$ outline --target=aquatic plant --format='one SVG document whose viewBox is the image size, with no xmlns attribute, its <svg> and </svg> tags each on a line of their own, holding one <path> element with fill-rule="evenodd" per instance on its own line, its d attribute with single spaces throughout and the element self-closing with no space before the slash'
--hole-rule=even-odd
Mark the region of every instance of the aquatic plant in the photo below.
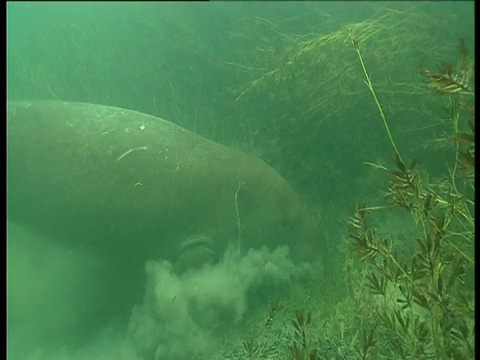
<svg viewBox="0 0 480 360">
<path fill-rule="evenodd" d="M 394 141 L 385 116 L 364 63 L 358 41 L 353 38 L 353 44 L 359 58 L 366 79 L 366 83 L 375 101 L 394 151 L 393 167 L 387 167 L 379 163 L 369 164 L 388 173 L 390 177 L 384 197 L 388 204 L 377 206 L 357 205 L 348 221 L 348 241 L 361 261 L 357 275 L 350 278 L 357 286 L 350 286 L 352 296 L 359 306 L 357 321 L 361 331 L 356 348 L 358 356 L 363 359 L 372 358 L 374 351 L 384 356 L 406 359 L 430 358 L 441 359 L 461 359 L 474 358 L 474 289 L 472 280 L 475 261 L 473 252 L 474 238 L 474 108 L 470 101 L 474 93 L 470 87 L 473 77 L 473 63 L 469 56 L 464 41 L 460 42 L 460 57 L 457 65 L 445 64 L 437 71 L 430 71 L 420 66 L 420 73 L 431 80 L 428 87 L 436 91 L 440 101 L 447 97 L 446 119 L 451 126 L 451 133 L 436 140 L 445 145 L 454 145 L 453 163 L 447 163 L 444 176 L 434 181 L 422 170 L 415 159 L 408 165 L 403 159 Z M 385 212 L 394 207 L 404 209 L 410 214 L 411 221 L 404 225 L 410 232 L 406 239 L 407 243 L 401 243 L 393 236 L 383 235 L 378 227 L 371 225 L 370 220 L 374 213 Z"/>
<path fill-rule="evenodd" d="M 331 234 L 342 225 L 340 220 L 347 216 L 352 197 L 368 198 L 381 184 L 378 176 L 369 177 L 374 171 L 361 165 L 364 160 L 385 156 L 369 145 L 374 142 L 380 146 L 389 141 L 368 117 L 375 104 L 370 105 L 371 93 L 365 90 L 362 81 L 358 81 L 358 59 L 351 46 L 351 35 L 354 34 L 365 52 L 365 60 L 373 72 L 376 94 L 386 105 L 385 112 L 390 118 L 390 132 L 407 131 L 416 136 L 422 136 L 430 126 L 436 130 L 440 128 L 432 115 L 436 98 L 430 96 L 430 90 L 418 82 L 418 76 L 411 62 L 419 58 L 431 61 L 452 51 L 452 43 L 446 38 L 438 39 L 436 33 L 446 33 L 456 40 L 456 31 L 446 27 L 448 21 L 434 16 L 413 6 L 404 11 L 380 7 L 372 17 L 358 22 L 343 23 L 328 20 L 305 26 L 293 26 L 299 19 L 273 20 L 259 17 L 243 19 L 242 25 L 246 28 L 236 32 L 237 36 L 251 43 L 251 51 L 238 54 L 225 64 L 236 76 L 230 92 L 231 113 L 235 113 L 239 119 L 235 145 L 247 151 L 253 151 L 275 168 L 306 198 L 310 206 L 323 214 L 322 224 L 331 227 Z M 410 157 L 416 143 L 413 135 L 395 139 L 403 157 Z M 335 233 L 321 245 L 335 264 L 338 253 Z M 420 127 L 419 118 L 423 119 Z"/>
<path fill-rule="evenodd" d="M 311 325 L 312 319 L 312 312 L 310 311 L 306 313 L 302 310 L 297 310 L 295 313 L 295 318 L 292 322 L 294 330 L 294 335 L 292 344 L 289 347 L 289 351 L 292 359 L 299 360 L 313 360 L 318 359 L 317 354 L 317 349 L 311 346 L 308 336 L 309 329 Z"/>
</svg>

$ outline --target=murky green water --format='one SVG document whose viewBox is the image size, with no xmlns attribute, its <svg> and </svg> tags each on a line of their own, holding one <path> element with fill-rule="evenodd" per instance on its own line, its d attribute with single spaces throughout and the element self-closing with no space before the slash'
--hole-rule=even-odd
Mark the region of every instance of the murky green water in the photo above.
<svg viewBox="0 0 480 360">
<path fill-rule="evenodd" d="M 55 136 L 46 127 L 30 132 L 24 129 L 6 135 L 15 157 L 9 157 L 9 216 L 7 226 L 7 351 L 9 359 L 257 359 L 356 358 L 355 301 L 348 297 L 349 259 L 354 255 L 346 248 L 347 220 L 358 199 L 382 205 L 378 191 L 384 187 L 389 178 L 364 162 L 391 164 L 392 148 L 372 97 L 364 83 L 364 75 L 351 39 L 356 39 L 401 153 L 409 160 L 417 158 L 431 178 L 442 176 L 456 158 L 450 149 L 423 148 L 425 143 L 450 129 L 438 119 L 445 104 L 431 95 L 427 80 L 418 73 L 418 64 L 433 70 L 441 61 L 457 64 L 459 39 L 463 39 L 473 58 L 473 2 L 410 3 L 345 2 L 91 3 L 11 3 L 7 4 L 7 101 L 57 100 L 114 106 L 160 117 L 234 151 L 206 150 L 208 141 L 197 143 L 187 136 L 180 147 L 189 158 L 203 150 L 205 166 L 198 166 L 179 155 L 177 138 L 160 133 L 148 141 L 161 147 L 152 166 L 142 166 L 141 157 L 152 155 L 152 146 L 142 143 L 147 124 L 134 122 L 115 128 L 106 126 L 105 117 L 98 116 L 99 137 L 76 133 L 75 117 L 57 120 L 69 123 Z M 403 241 L 411 232 L 404 212 L 382 214 L 376 222 L 403 251 L 415 245 Z M 168 212 L 168 221 L 133 198 L 142 190 L 146 205 L 153 192 L 165 194 L 152 209 Z M 131 190 L 110 198 L 101 196 L 118 185 L 117 169 Z M 269 165 L 289 183 L 288 187 L 261 166 L 255 167 L 257 157 Z M 138 175 L 142 171 L 157 175 L 154 190 Z M 33 196 L 13 185 L 17 183 L 41 187 Z M 136 137 L 123 150 L 114 145 L 129 134 Z M 232 154 L 238 150 L 254 157 L 242 163 Z M 192 193 L 172 200 L 166 194 L 182 192 L 186 185 Z M 95 189 L 95 181 L 105 189 L 96 196 L 84 189 Z M 308 335 L 308 343 L 294 329 L 301 324 Z M 101 177 L 84 169 L 95 164 Z M 292 346 L 303 342 L 303 350 L 296 352 Z M 38 121 L 53 114 L 39 112 Z M 240 176 L 252 172 L 247 182 Z"/>
</svg>

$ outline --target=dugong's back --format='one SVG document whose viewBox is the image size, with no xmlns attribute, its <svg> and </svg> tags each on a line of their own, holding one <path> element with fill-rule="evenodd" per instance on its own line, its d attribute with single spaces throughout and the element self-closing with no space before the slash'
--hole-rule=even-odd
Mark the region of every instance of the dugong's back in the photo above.
<svg viewBox="0 0 480 360">
<path fill-rule="evenodd" d="M 284 230 L 285 223 L 296 222 L 301 208 L 298 196 L 283 178 L 261 160 L 210 141 L 162 119 L 129 110 L 100 105 L 52 101 L 8 102 L 7 137 L 7 200 L 9 217 L 32 229 L 49 235 L 83 242 L 106 252 L 125 250 L 169 258 L 177 249 L 169 243 L 197 232 L 211 232 L 226 238 L 237 232 L 239 215 L 248 237 L 248 227 L 257 230 L 264 225 L 267 232 Z M 267 243 L 270 236 L 262 235 Z M 271 234 L 272 239 L 279 236 Z"/>
</svg>

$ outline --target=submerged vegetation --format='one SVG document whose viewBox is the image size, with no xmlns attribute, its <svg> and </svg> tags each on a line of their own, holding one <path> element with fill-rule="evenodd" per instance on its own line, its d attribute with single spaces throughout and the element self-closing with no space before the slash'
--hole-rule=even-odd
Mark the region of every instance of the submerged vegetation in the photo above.
<svg viewBox="0 0 480 360">
<path fill-rule="evenodd" d="M 474 185 L 475 163 L 473 64 L 464 41 L 460 42 L 458 64 L 445 63 L 437 70 L 428 70 L 420 65 L 420 73 L 430 81 L 426 87 L 435 91 L 434 101 L 444 104 L 442 121 L 448 125 L 448 129 L 434 139 L 424 139 L 424 147 L 443 147 L 453 155 L 444 161 L 444 172 L 432 177 L 415 159 L 405 162 L 413 154 L 403 157 L 392 132 L 362 55 L 358 39 L 353 38 L 353 46 L 358 55 L 368 89 L 373 97 L 393 151 L 393 166 L 388 167 L 378 162 L 366 164 L 388 175 L 389 179 L 382 193 L 383 204 L 370 205 L 358 203 L 348 220 L 348 234 L 345 244 L 346 261 L 344 270 L 348 295 L 323 320 L 318 309 L 326 310 L 322 292 L 317 289 L 318 304 L 305 294 L 295 299 L 294 306 L 303 306 L 302 310 L 283 310 L 282 326 L 275 332 L 270 331 L 277 308 L 272 307 L 265 317 L 267 326 L 254 338 L 242 342 L 244 351 L 224 357 L 231 359 L 373 359 L 390 358 L 413 359 L 470 359 L 475 357 L 474 293 Z M 378 220 L 399 210 L 409 214 L 408 218 L 402 220 L 400 233 L 393 233 Z M 320 287 L 319 279 L 310 286 Z"/>
<path fill-rule="evenodd" d="M 474 289 L 473 285 L 474 251 L 474 108 L 471 102 L 473 93 L 469 86 L 473 77 L 473 65 L 463 40 L 460 44 L 460 58 L 457 65 L 445 64 L 437 71 L 429 71 L 421 67 L 421 74 L 431 79 L 428 87 L 434 89 L 438 95 L 448 95 L 445 121 L 449 121 L 451 128 L 450 136 L 443 138 L 445 145 L 453 142 L 455 154 L 453 164 L 447 163 L 444 176 L 433 180 L 420 171 L 418 164 L 414 159 L 409 166 L 404 162 L 393 140 L 380 104 L 377 100 L 369 75 L 364 67 L 358 43 L 354 39 L 354 44 L 365 72 L 366 82 L 376 102 L 394 150 L 394 169 L 378 164 L 372 165 L 389 173 L 390 179 L 384 196 L 389 205 L 402 208 L 410 214 L 412 220 L 407 224 L 410 234 L 402 243 L 385 234 L 367 221 L 375 212 L 384 211 L 390 206 L 357 206 L 348 222 L 349 234 L 348 239 L 363 264 L 353 281 L 357 281 L 356 288 L 352 287 L 352 295 L 356 302 L 369 304 L 368 308 L 359 304 L 358 321 L 364 335 L 359 342 L 359 355 L 366 360 L 374 352 L 387 357 L 392 355 L 404 359 L 465 359 L 474 358 Z"/>
</svg>

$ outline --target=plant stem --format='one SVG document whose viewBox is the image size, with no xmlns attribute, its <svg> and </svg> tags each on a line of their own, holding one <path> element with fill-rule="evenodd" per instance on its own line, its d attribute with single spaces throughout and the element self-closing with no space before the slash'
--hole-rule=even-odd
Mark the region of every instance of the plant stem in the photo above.
<svg viewBox="0 0 480 360">
<path fill-rule="evenodd" d="M 380 113 L 385 128 L 390 141 L 399 160 L 403 163 L 403 160 L 397 147 L 395 143 L 387 122 L 386 117 L 377 97 L 372 84 L 370 75 L 368 73 L 365 66 L 364 61 L 359 48 L 357 40 L 353 40 L 354 46 L 359 58 L 362 68 L 366 78 L 365 83 L 369 89 L 373 97 L 377 107 Z"/>
<path fill-rule="evenodd" d="M 238 240 L 238 248 L 237 250 L 238 252 L 239 257 L 241 253 L 241 227 L 239 211 L 238 206 L 238 196 L 239 192 L 245 183 L 244 181 L 238 180 L 237 184 L 237 188 L 235 194 L 234 201 L 236 216 L 237 220 Z"/>
</svg>

